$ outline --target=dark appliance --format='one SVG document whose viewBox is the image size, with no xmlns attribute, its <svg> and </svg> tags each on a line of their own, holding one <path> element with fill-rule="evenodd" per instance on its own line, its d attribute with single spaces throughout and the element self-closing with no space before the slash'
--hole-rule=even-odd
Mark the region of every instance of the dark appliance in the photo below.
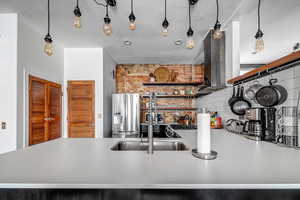
<svg viewBox="0 0 300 200">
<path fill-rule="evenodd" d="M 257 140 L 270 141 L 275 141 L 276 135 L 276 109 L 272 107 L 268 108 L 252 108 L 247 110 L 246 113 L 246 119 L 249 121 L 246 121 L 244 130 L 249 136 L 253 137 Z"/>
<path fill-rule="evenodd" d="M 276 139 L 276 108 L 272 107 L 268 108 L 264 108 L 265 110 L 265 136 L 264 140 L 267 141 L 275 141 Z"/>
</svg>

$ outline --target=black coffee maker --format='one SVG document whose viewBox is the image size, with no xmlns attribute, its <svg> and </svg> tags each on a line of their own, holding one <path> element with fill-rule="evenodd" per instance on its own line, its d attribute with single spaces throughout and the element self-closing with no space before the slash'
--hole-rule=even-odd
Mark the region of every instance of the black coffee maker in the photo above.
<svg viewBox="0 0 300 200">
<path fill-rule="evenodd" d="M 271 107 L 269 108 L 251 108 L 247 110 L 245 115 L 247 120 L 245 123 L 244 131 L 247 136 L 251 137 L 251 139 L 267 141 L 275 141 L 276 135 L 275 136 L 276 130 L 276 126 L 275 122 L 276 114 L 276 108 Z"/>
</svg>

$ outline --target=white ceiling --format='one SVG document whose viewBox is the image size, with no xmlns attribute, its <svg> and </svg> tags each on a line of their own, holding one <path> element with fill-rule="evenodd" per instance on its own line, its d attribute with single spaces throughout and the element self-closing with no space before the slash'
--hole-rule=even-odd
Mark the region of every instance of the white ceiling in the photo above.
<svg viewBox="0 0 300 200">
<path fill-rule="evenodd" d="M 117 8 L 110 8 L 110 16 L 112 20 L 113 30 L 113 36 L 109 37 L 105 36 L 102 31 L 103 18 L 105 14 L 105 9 L 96 5 L 93 0 L 81 0 L 80 5 L 83 15 L 82 19 L 83 23 L 83 29 L 77 30 L 72 27 L 73 15 L 73 10 L 75 6 L 75 0 L 52 0 L 52 34 L 55 40 L 61 42 L 66 47 L 91 47 L 102 46 L 108 50 L 118 63 L 185 63 L 192 63 L 194 58 L 201 46 L 201 42 L 208 30 L 214 25 L 216 13 L 216 5 L 214 0 L 200 0 L 192 9 L 192 20 L 197 48 L 190 50 L 186 49 L 184 44 L 180 46 L 176 46 L 174 42 L 179 39 L 186 40 L 186 34 L 188 27 L 188 0 L 168 0 L 168 19 L 170 23 L 170 27 L 169 36 L 165 38 L 160 35 L 164 12 L 164 0 L 135 0 L 134 11 L 137 18 L 137 31 L 132 31 L 128 30 L 128 16 L 130 12 L 130 0 L 117 0 Z M 23 17 L 44 35 L 46 32 L 46 0 L 1 0 L 0 5 L 0 12 L 18 12 Z M 221 14 L 221 21 L 227 20 L 242 0 L 220 0 Z M 129 40 L 133 42 L 133 45 L 129 47 L 123 45 L 123 40 Z"/>
<path fill-rule="evenodd" d="M 83 23 L 83 28 L 79 30 L 73 28 L 73 10 L 75 6 L 75 0 L 52 0 L 52 34 L 56 42 L 60 42 L 66 47 L 97 47 L 101 46 L 107 49 L 118 63 L 151 63 L 155 64 L 192 63 L 195 58 L 203 48 L 201 42 L 208 30 L 214 25 L 216 12 L 215 4 L 215 0 L 200 0 L 192 9 L 192 20 L 195 33 L 196 48 L 192 50 L 185 49 L 185 44 L 177 46 L 173 43 L 179 39 L 186 40 L 186 33 L 188 26 L 187 22 L 188 18 L 188 0 L 168 0 L 168 19 L 170 23 L 169 37 L 160 37 L 161 25 L 163 18 L 164 0 L 134 0 L 135 14 L 137 18 L 137 31 L 132 31 L 128 30 L 128 17 L 130 10 L 130 0 L 117 0 L 117 8 L 110 8 L 110 15 L 112 20 L 113 30 L 113 37 L 107 37 L 102 33 L 103 18 L 105 14 L 105 9 L 96 5 L 93 0 L 80 0 L 80 5 L 83 15 L 82 19 Z M 300 41 L 300 28 L 298 20 L 300 17 L 300 0 L 262 0 L 262 29 L 265 34 L 265 43 L 266 47 L 264 51 L 255 55 L 252 54 L 254 47 L 254 36 L 256 31 L 257 17 L 257 0 L 220 0 L 221 22 L 228 22 L 233 17 L 238 18 L 241 22 L 241 64 L 267 63 L 283 55 L 289 54 L 295 42 Z M 32 26 L 41 33 L 42 38 L 46 32 L 47 25 L 46 10 L 46 0 L 0 0 L 0 12 L 17 12 Z M 123 44 L 124 40 L 129 40 L 133 42 L 132 46 L 128 47 Z"/>
<path fill-rule="evenodd" d="M 255 9 L 251 9 L 251 12 L 241 13 L 240 19 L 241 37 L 241 53 L 240 60 L 241 64 L 255 64 L 268 63 L 273 61 L 279 58 L 292 52 L 293 47 L 296 42 L 300 42 L 300 27 L 299 23 L 300 15 L 300 0 L 263 0 L 261 7 L 261 19 L 262 31 L 264 32 L 265 50 L 257 54 L 251 54 L 254 50 L 255 42 L 254 36 L 257 30 L 257 2 L 255 5 Z"/>
</svg>

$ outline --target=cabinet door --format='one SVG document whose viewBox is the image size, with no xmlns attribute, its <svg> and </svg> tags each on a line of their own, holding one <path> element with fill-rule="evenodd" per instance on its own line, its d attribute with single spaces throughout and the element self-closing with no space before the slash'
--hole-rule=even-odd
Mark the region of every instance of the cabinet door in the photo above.
<svg viewBox="0 0 300 200">
<path fill-rule="evenodd" d="M 95 113 L 94 109 L 95 101 L 95 85 L 94 81 L 69 81 L 68 84 L 68 133 L 69 137 L 74 138 L 86 138 L 95 137 Z"/>
<path fill-rule="evenodd" d="M 61 137 L 61 132 L 62 126 L 61 126 L 62 106 L 61 96 L 62 92 L 61 87 L 59 84 L 49 83 L 48 84 L 48 121 L 47 119 L 48 127 L 48 132 L 47 130 L 48 136 L 48 140 L 56 139 Z"/>
</svg>

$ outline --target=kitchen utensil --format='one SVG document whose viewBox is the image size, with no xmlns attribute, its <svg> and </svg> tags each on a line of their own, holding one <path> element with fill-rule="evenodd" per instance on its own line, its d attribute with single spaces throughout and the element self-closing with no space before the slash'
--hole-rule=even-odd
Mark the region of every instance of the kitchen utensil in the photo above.
<svg viewBox="0 0 300 200">
<path fill-rule="evenodd" d="M 170 80 L 173 82 L 175 82 L 177 78 L 178 74 L 178 73 L 173 70 L 171 71 Z"/>
<path fill-rule="evenodd" d="M 168 82 L 170 78 L 170 74 L 169 70 L 165 67 L 161 67 L 157 68 L 154 72 L 155 78 L 156 76 L 156 81 L 161 82 Z"/>
<path fill-rule="evenodd" d="M 232 96 L 228 101 L 229 106 L 231 106 L 231 104 L 237 100 L 238 100 L 238 96 L 240 92 L 240 86 L 238 86 L 237 93 L 234 86 L 233 88 L 233 92 Z"/>
<path fill-rule="evenodd" d="M 258 90 L 263 87 L 258 81 L 255 81 L 253 85 L 249 86 L 245 93 L 245 97 L 246 99 L 256 101 L 256 100 L 255 96 Z"/>
<path fill-rule="evenodd" d="M 251 108 L 251 103 L 249 101 L 245 100 L 243 96 L 244 94 L 244 88 L 243 85 L 240 89 L 240 93 L 237 100 L 232 103 L 231 105 L 231 109 L 234 114 L 239 115 L 243 115 L 245 114 L 247 109 Z"/>
<path fill-rule="evenodd" d="M 226 121 L 225 125 L 225 129 L 230 132 L 234 133 L 241 134 L 243 133 L 244 125 L 244 123 L 242 121 L 234 119 L 230 119 Z"/>
<path fill-rule="evenodd" d="M 288 96 L 287 90 L 285 88 L 280 85 L 274 85 L 274 83 L 277 83 L 277 79 L 270 79 L 269 83 L 270 85 L 269 86 L 265 86 L 259 89 L 256 94 L 256 99 L 257 103 L 265 107 L 271 107 L 279 105 L 285 102 Z"/>
</svg>

